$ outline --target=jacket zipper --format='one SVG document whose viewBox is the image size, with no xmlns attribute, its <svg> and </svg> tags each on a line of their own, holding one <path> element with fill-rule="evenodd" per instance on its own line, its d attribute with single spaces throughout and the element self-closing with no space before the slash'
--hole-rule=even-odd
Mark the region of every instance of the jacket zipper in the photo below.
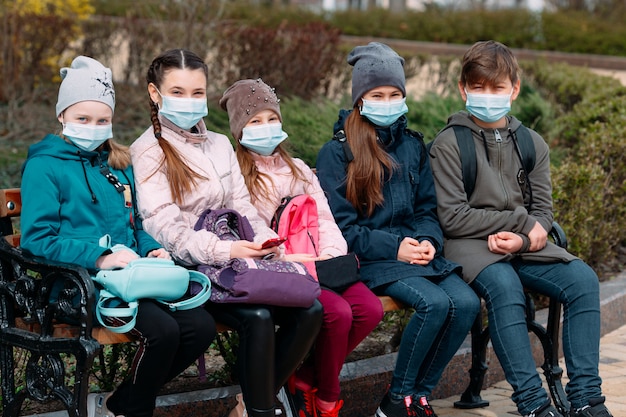
<svg viewBox="0 0 626 417">
<path fill-rule="evenodd" d="M 502 188 L 505 199 L 505 207 L 508 207 L 508 194 L 505 186 L 504 185 L 502 161 L 502 137 L 498 129 L 494 129 L 495 142 L 496 142 L 498 149 L 498 173 L 501 184 L 501 188 Z"/>
</svg>

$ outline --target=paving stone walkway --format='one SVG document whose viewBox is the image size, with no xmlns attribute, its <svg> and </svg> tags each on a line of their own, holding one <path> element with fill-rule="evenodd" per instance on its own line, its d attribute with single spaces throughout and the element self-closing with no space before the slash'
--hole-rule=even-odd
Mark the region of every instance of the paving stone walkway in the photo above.
<svg viewBox="0 0 626 417">
<path fill-rule="evenodd" d="M 607 397 L 606 404 L 615 417 L 626 417 L 626 325 L 602 337 L 600 349 L 600 375 L 603 380 L 603 394 Z M 462 410 L 454 408 L 453 403 L 458 400 L 459 396 L 435 400 L 431 403 L 439 417 L 473 417 L 477 416 L 492 417 L 499 417 L 520 416 L 510 398 L 512 393 L 510 385 L 506 381 L 502 381 L 482 391 L 481 396 L 490 402 L 490 406 L 482 409 Z M 561 360 L 561 366 L 565 371 L 565 365 Z M 563 383 L 567 383 L 567 378 L 563 377 Z"/>
</svg>

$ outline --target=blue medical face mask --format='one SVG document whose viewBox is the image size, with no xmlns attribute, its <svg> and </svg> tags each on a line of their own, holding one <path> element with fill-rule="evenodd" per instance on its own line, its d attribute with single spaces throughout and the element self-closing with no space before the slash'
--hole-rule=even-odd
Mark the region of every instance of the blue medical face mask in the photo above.
<svg viewBox="0 0 626 417">
<path fill-rule="evenodd" d="M 508 114 L 511 108 L 511 98 L 513 91 L 508 94 L 492 94 L 470 93 L 465 90 L 467 98 L 466 103 L 466 108 L 469 113 L 482 121 L 488 123 L 492 123 L 496 122 Z"/>
<path fill-rule="evenodd" d="M 361 115 L 365 117 L 374 124 L 381 127 L 386 127 L 390 126 L 397 121 L 400 117 L 408 112 L 408 108 L 406 104 L 406 98 L 402 98 L 401 100 L 385 101 L 374 101 L 362 99 L 362 105 L 360 109 Z"/>
<path fill-rule="evenodd" d="M 83 150 L 88 151 L 93 151 L 99 147 L 100 145 L 113 136 L 111 123 L 104 125 L 92 125 L 72 123 L 63 123 L 63 135 L 71 141 L 74 145 Z"/>
<path fill-rule="evenodd" d="M 159 92 L 162 98 L 162 105 L 158 112 L 179 127 L 185 130 L 189 130 L 199 122 L 202 118 L 208 114 L 208 110 L 206 98 L 197 99 L 195 98 L 185 98 L 166 96 L 163 95 Z"/>
<path fill-rule="evenodd" d="M 282 129 L 282 123 L 270 123 L 244 127 L 242 130 L 242 137 L 240 144 L 253 151 L 261 155 L 267 156 L 271 155 L 279 144 L 285 140 L 288 136 Z"/>
</svg>

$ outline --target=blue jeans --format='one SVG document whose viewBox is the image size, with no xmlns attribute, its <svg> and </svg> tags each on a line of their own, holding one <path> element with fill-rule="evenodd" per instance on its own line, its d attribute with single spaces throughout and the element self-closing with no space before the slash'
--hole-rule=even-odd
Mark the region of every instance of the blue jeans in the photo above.
<svg viewBox="0 0 626 417">
<path fill-rule="evenodd" d="M 598 278 L 594 271 L 580 259 L 568 263 L 500 262 L 486 267 L 470 285 L 487 302 L 489 329 L 493 347 L 508 380 L 514 391 L 512 398 L 517 405 L 520 414 L 525 415 L 544 404 L 549 398 L 542 385 L 532 353 L 525 318 L 524 287 L 558 300 L 563 306 L 563 335 L 562 344 L 569 381 L 565 390 L 572 407 L 579 408 L 587 405 L 589 399 L 601 397 L 601 380 L 598 373 L 600 328 L 599 285 Z"/>
<path fill-rule="evenodd" d="M 440 378 L 443 371 L 462 343 L 469 331 L 480 306 L 479 300 L 469 286 L 457 275 L 453 273 L 445 277 L 432 280 L 417 276 L 407 276 L 406 272 L 412 270 L 411 265 L 399 262 L 396 267 L 388 269 L 385 273 L 395 273 L 403 277 L 392 283 L 378 288 L 377 292 L 385 294 L 415 309 L 415 312 L 404 330 L 400 344 L 396 363 L 390 387 L 391 397 L 398 398 L 410 395 L 429 396 Z"/>
</svg>

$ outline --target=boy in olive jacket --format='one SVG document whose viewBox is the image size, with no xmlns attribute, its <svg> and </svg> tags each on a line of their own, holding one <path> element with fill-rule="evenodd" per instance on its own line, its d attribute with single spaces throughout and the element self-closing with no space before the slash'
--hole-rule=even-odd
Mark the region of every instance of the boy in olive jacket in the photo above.
<svg viewBox="0 0 626 417">
<path fill-rule="evenodd" d="M 462 265 L 464 278 L 487 303 L 490 333 L 495 352 L 514 391 L 513 398 L 522 417 L 565 417 L 552 405 L 539 377 L 531 350 L 525 318 L 523 287 L 556 299 L 564 305 L 563 348 L 569 379 L 566 390 L 571 407 L 569 417 L 612 417 L 604 403 L 598 371 L 600 328 L 599 283 L 596 273 L 584 262 L 548 241 L 547 236 L 553 221 L 549 153 L 548 146 L 537 133 L 522 126 L 521 122 L 508 114 L 512 102 L 520 92 L 519 66 L 510 49 L 494 40 L 475 43 L 464 55 L 458 87 L 467 109 L 451 116 L 446 127 L 437 136 L 430 151 L 431 162 L 437 195 L 438 214 L 445 236 L 444 251 L 447 258 Z M 475 149 L 476 166 L 474 189 L 468 196 L 462 172 L 461 152 L 453 125 L 469 133 L 458 140 L 473 140 Z M 519 142 L 524 139 L 530 141 L 530 149 L 534 151 L 534 166 L 528 168 Z M 527 129 L 528 134 L 523 139 L 521 129 Z"/>
</svg>

